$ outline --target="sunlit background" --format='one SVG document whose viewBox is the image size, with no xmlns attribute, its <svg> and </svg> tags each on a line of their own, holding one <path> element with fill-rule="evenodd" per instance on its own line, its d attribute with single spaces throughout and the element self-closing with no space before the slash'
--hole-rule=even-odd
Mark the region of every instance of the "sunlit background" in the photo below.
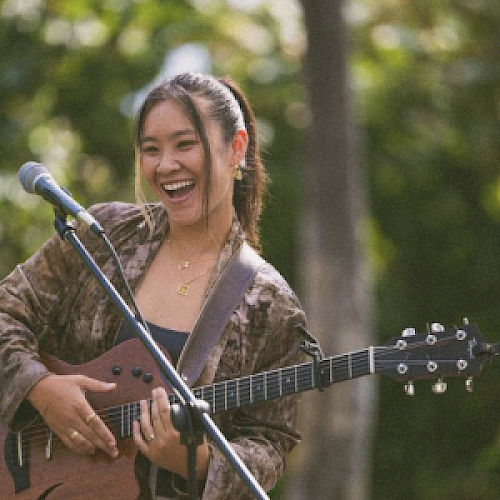
<svg viewBox="0 0 500 500">
<path fill-rule="evenodd" d="M 4 276 L 52 234 L 52 208 L 37 197 L 25 193 L 19 185 L 18 170 L 25 161 L 40 161 L 84 205 L 112 199 L 133 200 L 133 155 L 131 126 L 135 110 L 147 90 L 163 78 L 185 70 L 231 75 L 244 88 L 256 110 L 265 161 L 272 180 L 262 224 L 265 257 L 275 264 L 299 292 L 298 224 L 303 203 L 303 174 L 308 165 L 307 132 L 311 123 L 304 59 L 307 48 L 307 29 L 299 0 L 102 0 L 5 0 L 0 3 L 0 274 Z M 353 98 L 352 118 L 356 125 L 367 212 L 362 229 L 369 260 L 374 336 L 381 342 L 407 326 L 424 327 L 427 322 L 459 323 L 464 315 L 477 322 L 492 342 L 500 337 L 500 3 L 495 0 L 412 2 L 401 0 L 355 0 L 343 2 L 349 45 L 349 85 Z M 467 396 L 458 380 L 439 401 L 426 386 L 417 386 L 417 397 L 409 400 L 395 382 L 382 380 L 374 423 L 368 498 L 375 500 L 497 500 L 500 494 L 498 417 L 500 408 L 500 367 L 491 363 L 477 381 L 475 393 Z M 280 488 L 272 496 L 280 498 Z"/>
</svg>

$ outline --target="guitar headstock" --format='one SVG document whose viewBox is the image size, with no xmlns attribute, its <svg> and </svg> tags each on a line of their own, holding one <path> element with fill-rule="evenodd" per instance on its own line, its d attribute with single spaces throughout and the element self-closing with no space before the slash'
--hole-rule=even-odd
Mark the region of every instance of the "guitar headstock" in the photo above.
<svg viewBox="0 0 500 500">
<path fill-rule="evenodd" d="M 414 388 L 413 381 L 427 379 L 435 380 L 433 391 L 438 394 L 444 393 L 447 387 L 444 377 L 461 377 L 466 378 L 466 388 L 472 392 L 472 378 L 479 374 L 486 360 L 492 355 L 498 354 L 497 346 L 488 344 L 476 325 L 467 323 L 461 326 L 447 329 L 438 323 L 432 323 L 425 333 L 418 333 L 412 328 L 405 329 L 400 337 L 394 337 L 377 350 L 376 359 L 376 372 L 384 374 L 396 380 L 405 384 L 405 390 L 408 395 L 414 395 Z"/>
</svg>

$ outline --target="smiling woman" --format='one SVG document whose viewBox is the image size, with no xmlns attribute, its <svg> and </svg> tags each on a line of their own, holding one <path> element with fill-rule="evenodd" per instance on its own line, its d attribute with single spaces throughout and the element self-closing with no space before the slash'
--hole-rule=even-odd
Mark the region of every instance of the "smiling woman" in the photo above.
<svg viewBox="0 0 500 500">
<path fill-rule="evenodd" d="M 101 224 L 118 254 L 138 306 L 155 340 L 169 352 L 180 373 L 194 365 L 203 367 L 194 385 L 210 384 L 303 362 L 296 325 L 305 324 L 305 315 L 294 292 L 278 272 L 263 258 L 246 288 L 213 348 L 201 356 L 197 346 L 205 343 L 197 326 L 211 296 L 222 293 L 217 283 L 243 249 L 259 248 L 258 224 L 267 177 L 259 155 L 253 110 L 232 80 L 196 74 L 181 74 L 151 90 L 138 112 L 135 131 L 137 204 L 104 203 L 89 209 Z M 43 363 L 38 352 L 47 351 L 70 363 L 87 363 L 110 349 L 121 349 L 134 336 L 113 305 L 95 286 L 92 276 L 59 237 L 53 237 L 30 259 L 16 268 L 0 285 L 0 419 L 14 428 L 20 428 L 31 420 L 33 407 L 71 452 L 82 455 L 106 452 L 114 460 L 120 452 L 109 421 L 92 406 L 88 392 L 109 392 L 111 398 L 116 388 L 97 377 L 52 373 Z M 252 474 L 269 491 L 283 472 L 286 454 L 298 443 L 296 394 L 216 414 L 215 421 Z M 144 499 L 185 498 L 188 454 L 170 420 L 170 403 L 162 387 L 152 389 L 150 406 L 143 400 L 133 423 L 133 438 L 137 451 L 136 474 L 140 487 L 136 493 L 130 488 L 123 500 Z M 203 500 L 253 498 L 218 448 L 207 439 L 197 449 L 197 478 Z M 84 227 L 77 227 L 78 235 L 111 279 L 117 281 L 111 256 Z M 139 191 L 143 177 L 158 199 L 153 203 L 145 203 Z M 233 390 L 225 397 L 233 400 Z"/>
</svg>

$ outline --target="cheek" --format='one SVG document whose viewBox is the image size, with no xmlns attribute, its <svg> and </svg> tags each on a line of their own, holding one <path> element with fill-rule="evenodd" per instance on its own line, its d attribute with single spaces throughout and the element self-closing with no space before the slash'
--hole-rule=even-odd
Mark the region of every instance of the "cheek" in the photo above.
<svg viewBox="0 0 500 500">
<path fill-rule="evenodd" d="M 142 158 L 140 164 L 140 169 L 145 180 L 150 186 L 150 187 L 154 187 L 154 182 L 156 169 L 156 165 L 151 158 Z"/>
<path fill-rule="evenodd" d="M 142 156 L 140 159 L 140 166 L 143 173 L 146 177 L 150 177 L 154 172 L 155 168 L 155 160 L 152 158 L 148 156 Z"/>
</svg>

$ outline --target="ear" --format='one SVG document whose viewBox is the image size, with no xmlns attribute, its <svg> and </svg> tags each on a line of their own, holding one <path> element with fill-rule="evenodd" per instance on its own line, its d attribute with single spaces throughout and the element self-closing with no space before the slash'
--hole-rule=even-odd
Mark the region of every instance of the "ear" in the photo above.
<svg viewBox="0 0 500 500">
<path fill-rule="evenodd" d="M 240 165 L 244 159 L 247 149 L 249 140 L 247 131 L 243 129 L 238 129 L 235 135 L 232 140 L 232 147 L 233 151 L 232 158 L 232 165 Z"/>
</svg>

